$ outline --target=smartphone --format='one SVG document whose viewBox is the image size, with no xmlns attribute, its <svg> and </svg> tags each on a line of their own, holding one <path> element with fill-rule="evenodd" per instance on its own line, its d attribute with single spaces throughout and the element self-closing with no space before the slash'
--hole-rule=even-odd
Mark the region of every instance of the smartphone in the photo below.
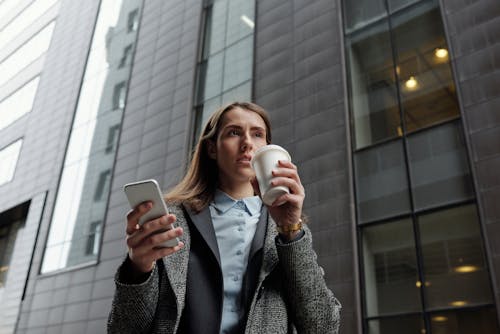
<svg viewBox="0 0 500 334">
<path fill-rule="evenodd" d="M 153 179 L 144 180 L 125 184 L 123 188 L 132 209 L 134 208 L 143 202 L 150 201 L 153 203 L 153 207 L 139 219 L 139 225 L 141 225 L 148 221 L 158 218 L 164 215 L 168 214 L 168 209 L 157 181 Z M 179 242 L 178 237 L 164 242 L 159 247 L 175 247 Z M 157 231 L 156 233 L 159 233 L 167 231 L 167 229 Z M 175 226 L 170 225 L 170 229 Z"/>
</svg>

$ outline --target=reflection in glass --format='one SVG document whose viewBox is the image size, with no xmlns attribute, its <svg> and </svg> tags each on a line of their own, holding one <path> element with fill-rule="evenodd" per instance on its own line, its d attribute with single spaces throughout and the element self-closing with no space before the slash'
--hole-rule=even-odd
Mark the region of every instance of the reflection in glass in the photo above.
<svg viewBox="0 0 500 334">
<path fill-rule="evenodd" d="M 403 149 L 401 141 L 396 141 L 355 153 L 355 172 L 358 215 L 360 222 L 364 222 L 389 217 L 395 215 L 410 212 L 410 207 L 409 195 L 406 172 L 405 160 L 403 154 Z"/>
<path fill-rule="evenodd" d="M 346 30 L 349 32 L 352 30 L 361 28 L 385 16 L 386 16 L 385 4 L 385 0 L 357 0 L 355 1 L 344 1 L 344 10 Z"/>
<path fill-rule="evenodd" d="M 123 109 L 125 105 L 126 89 L 126 82 L 121 82 L 117 84 L 116 84 L 114 88 L 113 95 L 113 109 Z"/>
<path fill-rule="evenodd" d="M 388 6 L 391 13 L 398 10 L 402 9 L 418 2 L 422 0 L 388 0 Z"/>
<path fill-rule="evenodd" d="M 467 306 L 493 302 L 491 292 L 486 261 L 482 246 L 482 240 L 475 205 L 467 205 L 430 214 L 419 217 L 419 222 L 423 256 L 423 260 L 426 284 L 425 289 L 429 309 Z"/>
<path fill-rule="evenodd" d="M 367 146 L 383 140 L 401 135 L 400 118 L 391 48 L 388 22 L 385 20 L 380 23 L 369 28 L 352 34 L 346 37 L 346 46 L 348 50 L 350 83 L 350 104 L 352 113 L 355 147 L 359 148 Z"/>
<path fill-rule="evenodd" d="M 139 22 L 139 11 L 140 10 L 136 9 L 134 10 L 128 14 L 127 28 L 127 32 L 130 33 L 136 31 L 137 31 Z"/>
<path fill-rule="evenodd" d="M 394 39 L 397 56 L 397 68 L 405 120 L 407 132 L 409 132 L 454 118 L 459 117 L 459 110 L 455 87 L 452 75 L 445 37 L 438 2 L 434 1 L 424 1 L 419 5 L 398 15 L 394 15 L 392 22 Z"/>
<path fill-rule="evenodd" d="M 496 334 L 500 332 L 498 325 L 496 311 L 494 307 L 487 307 L 468 310 L 456 310 L 444 312 L 433 313 L 431 316 L 431 329 L 433 334 L 453 334 L 457 333 L 464 334 Z"/>
<path fill-rule="evenodd" d="M 383 318 L 371 320 L 368 321 L 368 329 L 367 333 L 370 334 L 425 334 L 425 325 L 423 320 L 421 316 L 417 315 L 408 315 L 404 316 L 400 316 L 396 318 L 393 317 L 389 318 Z"/>
<path fill-rule="evenodd" d="M 27 113 L 31 111 L 35 97 L 38 86 L 39 80 L 38 76 L 33 79 L 20 88 L 12 94 L 0 102 L 0 129 L 4 128 L 8 126 Z"/>
<path fill-rule="evenodd" d="M 447 204 L 473 197 L 472 182 L 468 165 L 464 139 L 458 123 L 450 123 L 408 136 L 408 151 L 411 168 L 410 168 L 415 205 L 416 209 L 420 209 Z"/>
<path fill-rule="evenodd" d="M 227 91 L 245 82 L 251 80 L 252 75 L 253 45 L 253 35 L 243 39 L 226 49 L 224 63 L 224 68 L 223 91 Z"/>
<path fill-rule="evenodd" d="M 414 235 L 411 220 L 404 220 L 362 228 L 362 244 L 366 306 L 366 314 L 370 317 L 405 312 L 420 311 L 421 307 L 420 295 L 418 283 L 418 273 L 415 249 Z"/>
<path fill-rule="evenodd" d="M 13 179 L 15 171 L 22 144 L 22 139 L 20 139 L 15 142 L 1 149 L 0 150 L 0 185 L 9 182 Z"/>
<path fill-rule="evenodd" d="M 36 34 L 22 46 L 0 63 L 0 86 L 8 81 L 19 72 L 47 51 L 50 43 L 55 24 L 55 22 L 51 22 Z"/>
<path fill-rule="evenodd" d="M 0 289 L 4 287 L 6 282 L 12 256 L 14 249 L 15 242 L 18 235 L 18 231 L 23 227 L 24 223 L 24 219 L 8 222 L 3 221 L 0 225 Z"/>
<path fill-rule="evenodd" d="M 222 101 L 231 103 L 235 100 L 227 101 L 230 96 L 237 97 L 241 100 L 251 100 L 251 86 L 253 63 L 254 1 L 238 0 L 214 0 L 205 8 L 202 55 L 197 68 L 197 77 L 195 103 L 196 120 L 195 136 L 199 135 L 200 128 L 208 117 L 221 106 Z"/>
<path fill-rule="evenodd" d="M 118 0 L 102 0 L 82 86 L 80 93 L 53 214 L 42 266 L 42 273 L 48 272 L 95 261 L 99 252 L 102 224 L 104 220 L 110 187 L 110 183 L 115 157 L 116 143 L 121 125 L 122 113 L 126 103 L 126 97 L 131 61 L 127 60 L 131 55 L 135 41 L 137 29 L 141 0 L 122 1 Z"/>
</svg>

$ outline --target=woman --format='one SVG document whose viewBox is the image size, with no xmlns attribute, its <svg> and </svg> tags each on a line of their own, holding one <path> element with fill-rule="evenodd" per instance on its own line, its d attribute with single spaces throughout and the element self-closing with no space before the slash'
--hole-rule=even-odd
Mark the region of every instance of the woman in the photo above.
<svg viewBox="0 0 500 334">
<path fill-rule="evenodd" d="M 258 105 L 251 103 L 232 103 L 213 114 L 203 130 L 186 176 L 166 197 L 171 213 L 138 227 L 138 219 L 153 206 L 150 202 L 143 203 L 127 214 L 127 233 L 128 257 L 118 270 L 116 277 L 116 291 L 108 324 L 108 332 L 117 333 L 338 333 L 340 305 L 325 283 L 322 270 L 318 265 L 312 248 L 310 230 L 301 222 L 302 207 L 305 194 L 295 165 L 282 160 L 273 172 L 272 184 L 287 186 L 291 192 L 276 199 L 275 203 L 286 202 L 281 205 L 264 206 L 258 196 L 258 185 L 249 161 L 257 149 L 271 142 L 271 130 L 267 113 Z M 176 237 L 182 241 L 172 248 L 155 248 L 163 242 Z M 153 233 L 175 222 L 176 227 L 166 232 Z"/>
</svg>

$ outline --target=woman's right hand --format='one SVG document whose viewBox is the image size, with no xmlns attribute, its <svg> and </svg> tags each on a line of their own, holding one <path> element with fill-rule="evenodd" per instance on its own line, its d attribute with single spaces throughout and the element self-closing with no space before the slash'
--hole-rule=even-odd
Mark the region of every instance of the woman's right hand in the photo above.
<svg viewBox="0 0 500 334">
<path fill-rule="evenodd" d="M 183 231 L 181 227 L 170 229 L 170 225 L 175 222 L 176 218 L 174 214 L 168 214 L 153 220 L 146 222 L 141 226 L 138 225 L 139 218 L 152 208 L 153 202 L 143 202 L 132 210 L 127 213 L 126 241 L 128 248 L 128 255 L 132 263 L 133 268 L 136 273 L 148 273 L 153 269 L 155 261 L 161 258 L 169 255 L 181 249 L 184 245 L 181 241 L 176 247 L 167 247 L 160 248 L 159 245 L 168 240 L 173 239 L 182 235 Z M 163 232 L 155 233 L 159 230 L 167 230 Z"/>
</svg>

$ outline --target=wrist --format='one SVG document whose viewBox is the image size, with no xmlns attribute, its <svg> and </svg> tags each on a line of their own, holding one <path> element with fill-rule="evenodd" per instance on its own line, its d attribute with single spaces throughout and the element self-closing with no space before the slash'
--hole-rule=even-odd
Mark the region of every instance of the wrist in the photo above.
<svg viewBox="0 0 500 334">
<path fill-rule="evenodd" d="M 281 237 L 285 239 L 286 240 L 292 240 L 297 237 L 297 236 L 302 230 L 302 221 L 300 218 L 298 223 L 286 224 L 281 225 L 277 224 L 276 228 Z"/>
</svg>

